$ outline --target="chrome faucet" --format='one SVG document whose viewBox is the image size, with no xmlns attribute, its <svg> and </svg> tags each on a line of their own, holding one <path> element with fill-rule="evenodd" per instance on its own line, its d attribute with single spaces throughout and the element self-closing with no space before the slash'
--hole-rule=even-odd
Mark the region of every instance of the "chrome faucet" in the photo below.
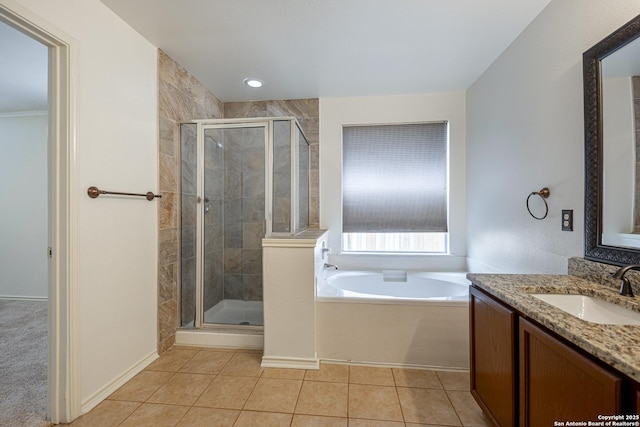
<svg viewBox="0 0 640 427">
<path fill-rule="evenodd" d="M 634 297 L 632 289 L 631 284 L 628 278 L 624 277 L 627 271 L 632 270 L 640 270 L 640 264 L 632 264 L 619 268 L 618 270 L 611 274 L 611 278 L 619 279 L 621 282 L 620 287 L 619 294 L 625 296 Z"/>
<path fill-rule="evenodd" d="M 334 264 L 324 263 L 323 268 L 324 269 L 333 269 L 338 270 L 338 266 Z"/>
</svg>

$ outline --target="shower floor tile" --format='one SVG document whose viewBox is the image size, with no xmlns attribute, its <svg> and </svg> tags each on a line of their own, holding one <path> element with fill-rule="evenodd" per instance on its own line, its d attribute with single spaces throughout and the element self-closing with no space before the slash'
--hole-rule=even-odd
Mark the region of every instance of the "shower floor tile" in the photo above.
<svg viewBox="0 0 640 427">
<path fill-rule="evenodd" d="M 469 373 L 449 372 L 415 369 L 383 368 L 321 363 L 320 370 L 261 369 L 262 353 L 257 351 L 174 347 L 87 414 L 74 421 L 70 426 L 156 426 L 160 425 L 183 426 L 211 426 L 356 427 L 407 427 L 428 425 L 467 426 L 491 426 L 468 390 Z"/>
</svg>

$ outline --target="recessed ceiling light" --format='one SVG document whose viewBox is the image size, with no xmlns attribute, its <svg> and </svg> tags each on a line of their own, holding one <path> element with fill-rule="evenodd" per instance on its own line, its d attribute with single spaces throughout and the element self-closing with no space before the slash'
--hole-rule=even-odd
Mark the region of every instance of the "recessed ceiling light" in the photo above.
<svg viewBox="0 0 640 427">
<path fill-rule="evenodd" d="M 259 88 L 263 86 L 263 82 L 261 80 L 253 78 L 247 78 L 243 80 L 244 84 L 250 87 L 255 88 Z"/>
</svg>

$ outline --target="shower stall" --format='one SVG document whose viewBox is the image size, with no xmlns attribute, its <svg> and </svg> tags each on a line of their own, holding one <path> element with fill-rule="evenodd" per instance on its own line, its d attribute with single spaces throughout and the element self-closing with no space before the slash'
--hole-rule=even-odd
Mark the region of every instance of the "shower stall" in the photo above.
<svg viewBox="0 0 640 427">
<path fill-rule="evenodd" d="M 209 328 L 231 328 L 261 330 L 263 323 L 262 290 L 262 238 L 268 236 L 291 236 L 309 227 L 309 145 L 295 117 L 272 118 L 200 120 L 182 123 L 180 127 L 180 260 L 180 319 L 182 327 Z"/>
</svg>

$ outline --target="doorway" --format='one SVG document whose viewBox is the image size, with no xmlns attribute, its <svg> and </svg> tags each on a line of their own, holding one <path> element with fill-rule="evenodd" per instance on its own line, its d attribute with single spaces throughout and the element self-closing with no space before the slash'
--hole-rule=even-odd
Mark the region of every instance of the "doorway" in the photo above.
<svg viewBox="0 0 640 427">
<path fill-rule="evenodd" d="M 77 317 L 73 303 L 75 299 L 74 274 L 76 262 L 74 239 L 74 221 L 77 209 L 70 195 L 75 168 L 75 142 L 72 136 L 75 124 L 72 112 L 71 57 L 72 46 L 66 36 L 57 34 L 57 30 L 18 5 L 8 6 L 0 3 L 0 23 L 41 45 L 45 51 L 46 98 L 45 102 L 46 118 L 45 145 L 43 162 L 46 170 L 43 181 L 38 188 L 29 188 L 32 197 L 44 199 L 45 220 L 45 243 L 40 250 L 40 257 L 44 258 L 44 279 L 47 285 L 40 291 L 46 298 L 46 349 L 46 401 L 43 406 L 46 410 L 45 416 L 50 422 L 57 423 L 70 421 L 79 415 L 78 387 L 75 363 L 77 348 L 77 325 L 73 324 Z M 21 208 L 27 211 L 31 208 L 30 204 Z"/>
</svg>

